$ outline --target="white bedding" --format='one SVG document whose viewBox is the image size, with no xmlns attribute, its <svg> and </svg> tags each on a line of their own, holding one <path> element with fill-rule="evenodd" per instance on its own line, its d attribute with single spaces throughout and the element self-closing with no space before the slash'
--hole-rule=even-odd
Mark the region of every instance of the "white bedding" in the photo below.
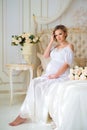
<svg viewBox="0 0 87 130">
<path fill-rule="evenodd" d="M 74 81 L 68 81 L 63 84 L 61 84 L 58 90 L 58 93 L 59 97 L 58 95 L 59 100 L 58 104 L 61 104 L 57 106 L 60 106 L 58 116 L 60 117 L 58 117 L 59 119 L 57 123 L 58 123 L 58 125 L 56 129 L 57 130 L 87 130 L 87 80 L 82 81 L 76 80 L 72 80 Z"/>
</svg>

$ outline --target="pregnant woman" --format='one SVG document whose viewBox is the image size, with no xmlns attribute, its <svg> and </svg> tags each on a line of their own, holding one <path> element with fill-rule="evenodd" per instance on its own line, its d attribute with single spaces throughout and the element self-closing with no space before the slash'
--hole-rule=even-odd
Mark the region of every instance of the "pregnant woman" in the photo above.
<svg viewBox="0 0 87 130">
<path fill-rule="evenodd" d="M 61 83 L 70 79 L 68 78 L 69 74 L 70 66 L 72 64 L 73 60 L 73 53 L 74 49 L 73 45 L 66 40 L 67 34 L 67 28 L 63 25 L 57 25 L 54 29 L 48 45 L 44 53 L 44 57 L 46 58 L 51 57 L 51 59 L 46 69 L 46 72 L 40 77 L 34 78 L 31 82 L 28 89 L 27 94 L 23 103 L 21 107 L 18 115 L 15 120 L 8 124 L 11 126 L 16 126 L 23 123 L 28 119 L 30 119 L 35 122 L 46 123 L 47 121 L 48 113 L 50 116 L 55 124 L 59 117 L 57 117 L 56 113 L 58 109 L 58 104 L 56 104 L 56 100 L 58 100 L 56 97 L 59 85 Z M 54 41 L 58 42 L 57 46 L 56 47 L 52 47 L 54 46 Z M 56 85 L 53 84 L 57 83 L 56 84 Z"/>
</svg>

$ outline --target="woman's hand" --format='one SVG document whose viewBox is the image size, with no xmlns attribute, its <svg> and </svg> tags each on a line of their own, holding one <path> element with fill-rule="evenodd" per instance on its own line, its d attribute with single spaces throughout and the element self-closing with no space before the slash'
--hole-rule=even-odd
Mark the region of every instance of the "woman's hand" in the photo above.
<svg viewBox="0 0 87 130">
<path fill-rule="evenodd" d="M 52 74 L 47 77 L 50 79 L 54 79 L 59 78 L 54 74 Z"/>
<path fill-rule="evenodd" d="M 54 35 L 51 35 L 50 42 L 51 43 L 53 43 L 54 39 Z"/>
<path fill-rule="evenodd" d="M 52 35 L 50 39 L 50 41 L 45 51 L 43 56 L 46 58 L 48 58 L 50 56 L 50 52 L 53 44 L 54 39 L 54 35 Z"/>
</svg>

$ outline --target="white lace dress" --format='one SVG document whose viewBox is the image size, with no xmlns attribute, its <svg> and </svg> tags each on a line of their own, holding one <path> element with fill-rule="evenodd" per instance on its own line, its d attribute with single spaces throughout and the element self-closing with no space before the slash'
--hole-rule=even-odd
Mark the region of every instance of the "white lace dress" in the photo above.
<svg viewBox="0 0 87 130">
<path fill-rule="evenodd" d="M 55 79 L 49 79 L 46 77 L 50 74 L 53 74 L 59 70 L 57 69 L 61 69 L 60 68 L 64 63 L 68 63 L 70 65 L 72 64 L 73 58 L 73 52 L 68 45 L 67 47 L 66 47 L 62 49 L 58 49 L 56 48 L 51 51 L 51 60 L 47 67 L 46 72 L 45 74 L 40 77 L 34 78 L 31 82 L 28 89 L 26 97 L 22 105 L 19 113 L 22 118 L 31 118 L 32 121 L 41 122 L 46 123 L 48 115 L 48 113 L 49 113 L 55 123 L 57 124 L 61 115 L 58 115 L 60 106 L 59 108 L 59 103 L 57 102 L 60 102 L 58 98 L 61 95 L 59 94 L 58 96 L 58 89 L 60 85 L 60 83 L 62 83 L 67 80 L 69 80 L 68 76 L 69 74 L 69 69 L 66 70 L 64 74 L 62 74 L 59 78 Z"/>
</svg>

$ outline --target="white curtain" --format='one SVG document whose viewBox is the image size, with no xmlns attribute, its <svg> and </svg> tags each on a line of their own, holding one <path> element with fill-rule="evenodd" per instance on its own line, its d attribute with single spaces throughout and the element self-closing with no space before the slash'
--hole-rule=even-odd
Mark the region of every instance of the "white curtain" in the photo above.
<svg viewBox="0 0 87 130">
<path fill-rule="evenodd" d="M 64 0 L 58 0 L 58 9 L 55 15 L 56 16 L 46 18 L 42 17 L 37 17 L 36 15 L 36 21 L 40 24 L 47 24 L 51 23 L 59 18 L 64 12 L 65 10 L 66 12 L 66 10 L 69 6 L 72 0 L 65 0 L 65 3 Z"/>
</svg>

